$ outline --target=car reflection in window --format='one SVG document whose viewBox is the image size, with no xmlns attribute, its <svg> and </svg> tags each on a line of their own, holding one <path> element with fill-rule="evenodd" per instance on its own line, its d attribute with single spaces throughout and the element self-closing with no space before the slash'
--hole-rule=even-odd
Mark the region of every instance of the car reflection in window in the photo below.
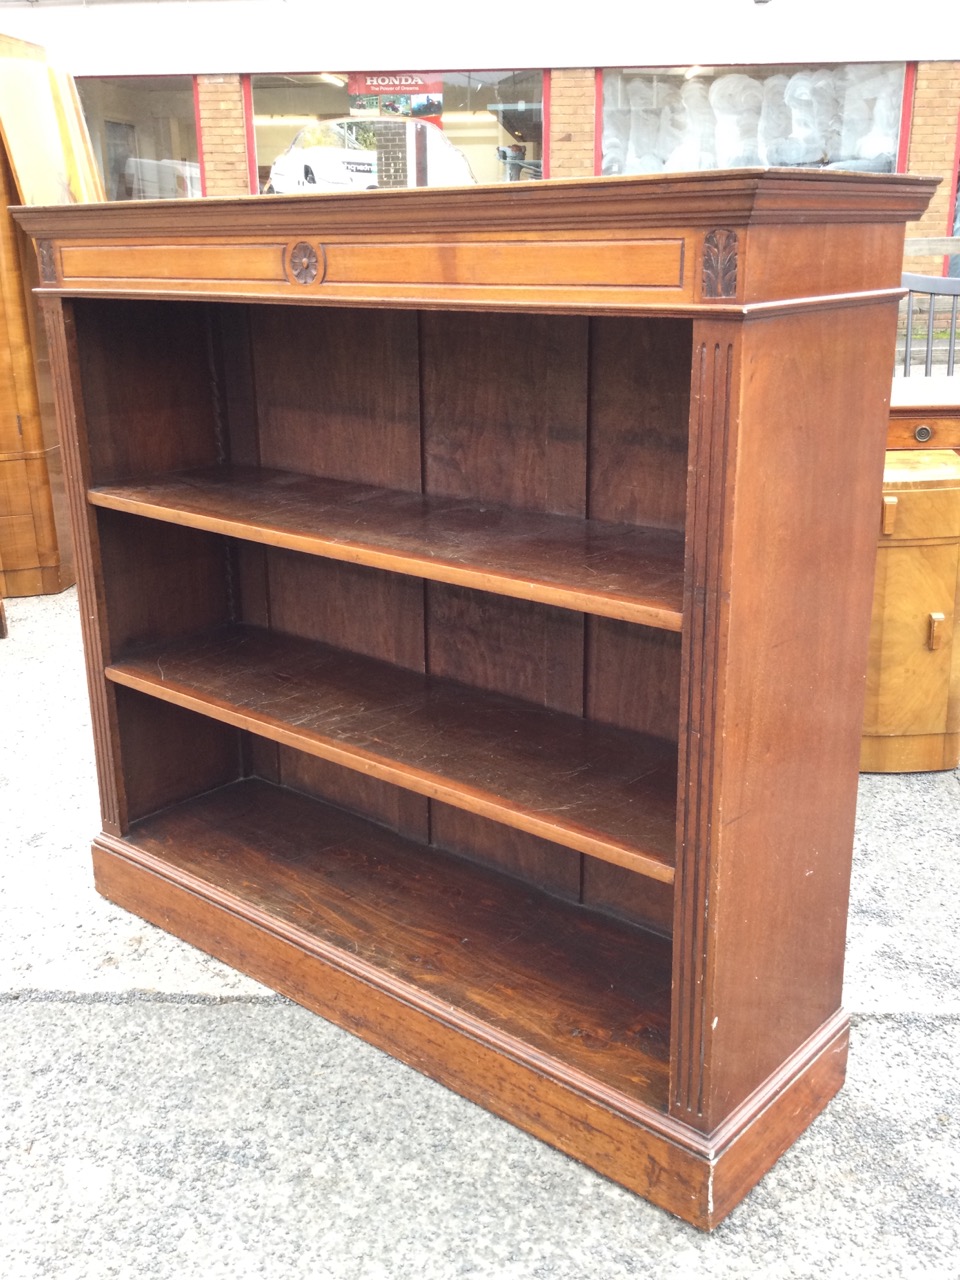
<svg viewBox="0 0 960 1280">
<path fill-rule="evenodd" d="M 427 121 L 388 117 L 359 117 L 318 121 L 300 130 L 286 150 L 272 164 L 268 181 L 263 188 L 264 194 L 291 194 L 338 190 L 410 187 L 448 187 L 470 185 L 476 182 L 464 154 L 454 146 L 440 128 Z"/>
</svg>

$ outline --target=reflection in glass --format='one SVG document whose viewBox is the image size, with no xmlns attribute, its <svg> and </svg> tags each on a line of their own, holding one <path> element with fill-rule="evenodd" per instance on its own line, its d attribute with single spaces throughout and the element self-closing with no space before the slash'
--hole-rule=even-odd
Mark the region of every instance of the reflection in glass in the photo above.
<svg viewBox="0 0 960 1280">
<path fill-rule="evenodd" d="M 418 119 L 393 117 L 352 117 L 314 122 L 299 131 L 288 148 L 274 160 L 264 192 L 268 194 L 290 194 L 333 190 L 418 187 L 443 187 L 469 185 L 475 181 L 465 157 L 436 125 Z"/>
<path fill-rule="evenodd" d="M 890 172 L 896 167 L 905 64 L 890 64 L 851 64 L 813 68 L 779 67 L 630 69 L 605 71 L 602 145 L 604 174 L 648 173 L 735 167 L 815 167 Z"/>
<path fill-rule="evenodd" d="M 419 121 L 437 131 L 460 157 L 458 161 L 431 131 L 413 133 L 404 128 L 406 156 L 404 178 L 381 159 L 376 166 L 376 185 L 423 185 L 424 175 L 429 185 L 453 185 L 535 179 L 542 176 L 543 134 L 543 72 L 535 70 L 512 71 L 351 73 L 319 73 L 287 75 L 257 75 L 251 76 L 259 190 L 284 190 L 337 189 L 369 186 L 364 168 L 351 168 L 349 181 L 344 179 L 342 155 L 327 168 L 323 187 L 316 167 L 312 165 L 315 184 L 304 171 L 295 172 L 296 158 L 290 154 L 291 173 L 287 174 L 282 157 L 305 147 L 294 144 L 298 132 L 324 122 Z M 364 135 L 346 132 L 334 145 L 336 151 L 364 149 L 345 144 L 345 139 L 362 140 Z M 363 157 L 353 156 L 353 162 L 359 165 Z"/>
<path fill-rule="evenodd" d="M 84 77 L 76 82 L 97 163 L 102 173 L 106 197 L 110 200 L 199 197 L 202 193 L 194 111 L 192 78 L 187 76 L 157 77 Z"/>
</svg>

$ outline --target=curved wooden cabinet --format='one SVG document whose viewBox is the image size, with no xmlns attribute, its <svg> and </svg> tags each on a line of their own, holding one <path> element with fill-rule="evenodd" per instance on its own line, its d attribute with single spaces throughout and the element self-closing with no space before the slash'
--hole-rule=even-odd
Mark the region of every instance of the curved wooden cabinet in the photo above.
<svg viewBox="0 0 960 1280">
<path fill-rule="evenodd" d="M 30 246 L 6 211 L 17 195 L 0 137 L 0 595 L 17 596 L 57 593 L 75 581 L 60 448 L 56 435 L 45 335 L 31 304 L 30 285 L 36 281 L 36 264 Z"/>
<path fill-rule="evenodd" d="M 94 842 L 97 884 L 107 896 L 234 964 L 699 1226 L 717 1224 L 836 1092 L 844 1075 L 847 1021 L 839 1006 L 875 539 L 905 222 L 923 212 L 935 184 L 910 177 L 744 171 L 483 188 L 18 211 L 37 243 L 70 477 L 103 805 L 103 831 Z"/>
<path fill-rule="evenodd" d="M 960 588 L 960 455 L 948 450 L 891 451 L 887 455 L 870 645 L 864 737 L 861 752 L 861 769 L 878 773 L 952 769 L 960 762 L 960 647 L 956 640 L 957 601 Z"/>
</svg>

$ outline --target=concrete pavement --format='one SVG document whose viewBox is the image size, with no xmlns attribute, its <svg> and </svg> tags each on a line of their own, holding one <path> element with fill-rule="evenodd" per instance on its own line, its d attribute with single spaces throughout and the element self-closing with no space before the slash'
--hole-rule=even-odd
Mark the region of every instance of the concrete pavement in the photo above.
<svg viewBox="0 0 960 1280">
<path fill-rule="evenodd" d="M 151 1280 L 328 1280 L 674 1280 L 829 1280 L 837 1276 L 955 1280 L 960 1274 L 960 785 L 959 773 L 862 778 L 844 1001 L 854 1020 L 848 1084 L 835 1101 L 716 1233 L 703 1235 L 318 1018 L 99 898 L 92 887 L 88 845 L 100 824 L 75 592 L 57 596 L 7 601 L 10 636 L 0 643 L 0 1272 L 4 1280 Z"/>
</svg>

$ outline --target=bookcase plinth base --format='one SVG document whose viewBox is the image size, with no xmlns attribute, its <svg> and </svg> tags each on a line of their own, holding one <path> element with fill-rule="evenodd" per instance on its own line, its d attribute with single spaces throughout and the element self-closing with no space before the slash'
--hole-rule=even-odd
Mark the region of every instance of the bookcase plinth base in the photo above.
<svg viewBox="0 0 960 1280">
<path fill-rule="evenodd" d="M 208 897 L 192 879 L 143 864 L 138 848 L 105 834 L 92 845 L 96 885 L 101 895 L 284 995 L 696 1227 L 708 1231 L 718 1225 L 801 1134 L 844 1084 L 849 1026 L 841 1013 L 824 1025 L 785 1068 L 755 1093 L 715 1134 L 705 1135 L 641 1101 L 608 1098 L 573 1071 L 549 1070 L 535 1050 L 509 1052 L 493 1027 L 487 1036 L 452 1009 L 446 1019 L 434 1009 L 418 1008 L 388 975 L 353 973 L 355 957 L 288 936 L 291 930 L 262 911 Z"/>
</svg>

